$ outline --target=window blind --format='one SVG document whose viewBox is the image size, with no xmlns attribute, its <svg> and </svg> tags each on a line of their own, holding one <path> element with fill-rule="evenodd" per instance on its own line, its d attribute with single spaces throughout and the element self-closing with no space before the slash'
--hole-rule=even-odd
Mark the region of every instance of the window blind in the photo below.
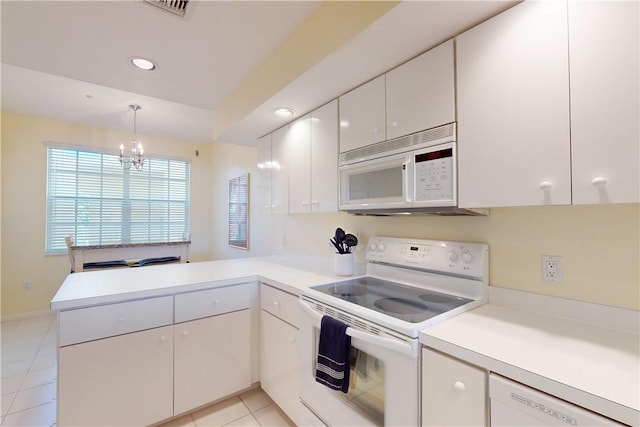
<svg viewBox="0 0 640 427">
<path fill-rule="evenodd" d="M 52 254 L 66 252 L 65 236 L 72 236 L 77 246 L 113 244 L 167 242 L 183 240 L 183 234 L 189 232 L 190 163 L 185 161 L 159 158 L 146 158 L 143 170 L 123 170 L 117 155 L 74 149 L 59 148 L 49 146 L 47 158 L 46 224 L 45 253 Z"/>
</svg>

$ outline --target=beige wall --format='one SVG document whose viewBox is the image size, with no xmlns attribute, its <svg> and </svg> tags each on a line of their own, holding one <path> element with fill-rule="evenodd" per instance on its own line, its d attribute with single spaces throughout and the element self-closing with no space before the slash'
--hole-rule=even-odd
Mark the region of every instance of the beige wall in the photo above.
<svg viewBox="0 0 640 427">
<path fill-rule="evenodd" d="M 251 147 L 220 143 L 214 144 L 212 164 L 212 180 L 213 202 L 211 211 L 212 233 L 212 255 L 214 259 L 224 259 L 266 255 L 270 254 L 269 240 L 264 238 L 265 227 L 259 222 L 267 219 L 257 215 L 259 208 L 255 202 L 257 189 L 255 175 L 257 160 L 257 150 Z M 248 172 L 250 176 L 250 207 L 249 250 L 239 249 L 228 245 L 228 180 Z"/>
<path fill-rule="evenodd" d="M 283 226 L 273 229 L 273 234 L 280 237 L 273 240 L 285 250 L 317 256 L 331 256 L 328 240 L 338 225 L 357 235 L 363 241 L 373 235 L 482 242 L 490 245 L 490 285 L 509 288 L 633 309 L 640 310 L 640 275 L 639 271 L 640 209 L 638 203 L 628 205 L 537 207 L 492 209 L 489 217 L 359 217 L 341 213 L 285 216 L 272 222 Z M 562 283 L 546 283 L 541 280 L 541 255 L 562 255 L 564 279 Z M 365 244 L 360 244 L 355 258 L 363 263 Z"/>
<path fill-rule="evenodd" d="M 2 239 L 1 243 L 2 315 L 7 315 L 48 309 L 50 300 L 70 270 L 67 255 L 44 256 L 45 216 L 46 154 L 45 141 L 83 146 L 99 147 L 114 150 L 124 141 L 131 139 L 130 133 L 87 127 L 46 119 L 3 113 L 1 136 L 2 163 L 1 168 L 2 201 L 1 205 Z M 194 261 L 211 259 L 212 248 L 210 212 L 212 204 L 211 179 L 211 166 L 214 144 L 196 144 L 184 141 L 141 135 L 145 148 L 150 155 L 170 156 L 192 159 L 191 178 L 191 221 L 192 241 L 190 257 Z M 22 290 L 23 282 L 30 282 L 33 288 L 28 291 Z M 194 155 L 197 149 L 200 156 Z"/>
</svg>

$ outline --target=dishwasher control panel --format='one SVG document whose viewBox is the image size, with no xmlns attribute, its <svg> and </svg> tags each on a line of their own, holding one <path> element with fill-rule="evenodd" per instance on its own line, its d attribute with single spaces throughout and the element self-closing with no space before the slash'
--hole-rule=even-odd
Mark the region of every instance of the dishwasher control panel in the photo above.
<svg viewBox="0 0 640 427">
<path fill-rule="evenodd" d="M 494 373 L 490 373 L 489 387 L 491 414 L 491 425 L 503 427 L 524 426 L 587 426 L 591 427 L 598 426 L 620 427 L 624 425 L 561 398 L 566 396 L 556 397 Z"/>
<path fill-rule="evenodd" d="M 573 418 L 560 412 L 537 401 L 531 400 L 516 393 L 512 392 L 510 397 L 515 401 L 528 406 L 537 410 L 549 416 L 555 417 L 564 422 L 576 426 L 578 422 Z"/>
</svg>

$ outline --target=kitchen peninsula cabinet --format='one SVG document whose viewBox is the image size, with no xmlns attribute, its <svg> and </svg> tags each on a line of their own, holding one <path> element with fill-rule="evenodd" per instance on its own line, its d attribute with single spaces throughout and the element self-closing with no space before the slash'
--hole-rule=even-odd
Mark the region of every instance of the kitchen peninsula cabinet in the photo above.
<svg viewBox="0 0 640 427">
<path fill-rule="evenodd" d="M 342 153 L 386 140 L 385 93 L 385 76 L 383 75 L 339 97 L 340 119 L 340 134 L 339 151 Z"/>
<path fill-rule="evenodd" d="M 261 288 L 261 385 L 263 389 L 274 401 L 292 420 L 296 421 L 298 417 L 299 394 L 298 379 L 298 298 L 295 296 L 262 283 Z"/>
<path fill-rule="evenodd" d="M 484 370 L 427 348 L 423 348 L 422 353 L 422 426 L 488 426 L 487 407 L 487 372 Z"/>
<path fill-rule="evenodd" d="M 115 425 L 150 425 L 180 414 L 250 387 L 252 382 L 252 360 L 253 338 L 258 336 L 252 332 L 252 309 L 257 291 L 255 281 L 201 290 L 60 311 L 59 315 L 58 352 L 58 426 Z"/>
<path fill-rule="evenodd" d="M 173 297 L 167 296 L 60 312 L 59 316 L 58 391 L 58 426 L 114 425 L 148 425 L 173 415 L 173 334 L 171 325 L 173 318 Z"/>
<path fill-rule="evenodd" d="M 565 205 L 571 203 L 569 83 L 567 5 L 564 1 L 523 2 L 461 34 L 456 39 L 457 61 L 457 88 L 459 171 L 459 203 L 461 207 L 486 207 L 536 205 Z"/>
<path fill-rule="evenodd" d="M 638 2 L 590 2 L 570 1 L 569 6 L 569 45 L 571 97 L 571 141 L 573 204 L 616 203 L 638 202 L 640 197 L 640 180 L 639 167 L 640 149 L 639 110 L 640 76 L 639 69 L 640 35 L 639 26 L 640 14 Z"/>
<path fill-rule="evenodd" d="M 173 416 L 173 354 L 172 325 L 61 348 L 58 355 L 58 408 L 57 426 L 107 426 L 148 425 Z"/>
<path fill-rule="evenodd" d="M 453 122 L 455 118 L 454 55 L 453 39 L 444 43 L 386 73 L 386 139 L 392 139 Z"/>
<path fill-rule="evenodd" d="M 287 151 L 290 174 L 289 179 L 289 213 L 334 212 L 338 210 L 337 180 L 338 146 L 338 112 L 337 101 L 334 100 L 290 124 L 287 140 Z"/>
<path fill-rule="evenodd" d="M 174 414 L 178 415 L 251 386 L 251 295 L 256 292 L 254 284 L 238 285 L 175 295 L 174 357 Z"/>
</svg>

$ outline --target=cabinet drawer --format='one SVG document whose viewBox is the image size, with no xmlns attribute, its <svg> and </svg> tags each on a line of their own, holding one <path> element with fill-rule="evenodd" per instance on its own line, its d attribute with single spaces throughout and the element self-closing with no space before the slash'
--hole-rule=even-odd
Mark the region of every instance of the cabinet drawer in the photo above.
<svg viewBox="0 0 640 427">
<path fill-rule="evenodd" d="M 262 309 L 270 313 L 296 327 L 298 326 L 298 298 L 295 296 L 267 285 L 263 284 L 261 286 L 261 305 Z"/>
<path fill-rule="evenodd" d="M 173 320 L 173 296 L 168 296 L 160 297 L 79 309 L 59 312 L 59 347 L 133 332 L 171 324 Z"/>
<path fill-rule="evenodd" d="M 179 294 L 175 295 L 175 323 L 178 323 L 225 313 L 249 308 L 251 304 L 251 299 L 252 285 L 248 283 L 244 284 Z"/>
</svg>

